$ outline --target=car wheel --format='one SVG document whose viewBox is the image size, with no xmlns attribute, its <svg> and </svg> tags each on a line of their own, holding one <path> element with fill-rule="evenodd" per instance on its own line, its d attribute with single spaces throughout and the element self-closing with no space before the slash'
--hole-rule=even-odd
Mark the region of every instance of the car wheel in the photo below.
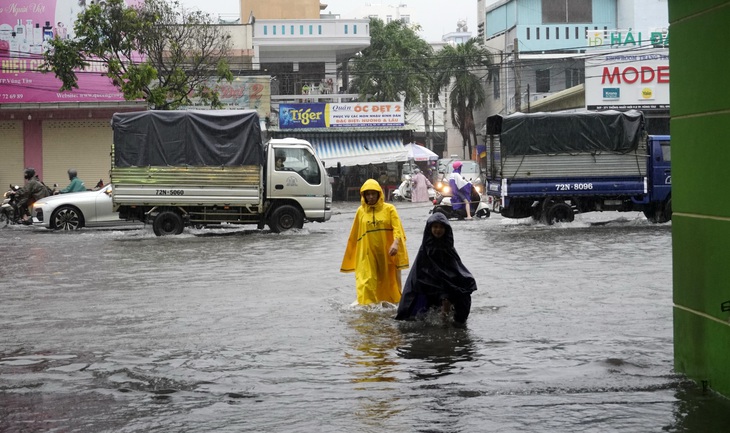
<svg viewBox="0 0 730 433">
<path fill-rule="evenodd" d="M 84 226 L 84 220 L 83 215 L 76 207 L 65 205 L 56 209 L 52 214 L 49 223 L 49 228 L 56 230 L 78 230 Z"/>
<path fill-rule="evenodd" d="M 300 210 L 291 205 L 281 205 L 274 210 L 269 220 L 269 226 L 272 232 L 278 233 L 292 229 L 301 229 L 303 226 L 304 218 Z"/>
<path fill-rule="evenodd" d="M 183 220 L 179 213 L 167 210 L 161 212 L 154 218 L 153 225 L 153 230 L 156 236 L 178 235 L 183 232 L 184 226 Z"/>
</svg>

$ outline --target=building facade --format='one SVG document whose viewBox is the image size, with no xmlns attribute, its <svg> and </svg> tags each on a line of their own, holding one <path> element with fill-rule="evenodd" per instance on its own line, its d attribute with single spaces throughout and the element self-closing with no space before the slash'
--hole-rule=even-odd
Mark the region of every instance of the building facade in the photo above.
<svg viewBox="0 0 730 433">
<path fill-rule="evenodd" d="M 579 104 L 572 89 L 579 91 L 596 71 L 586 69 L 586 64 L 600 55 L 610 58 L 620 51 L 624 53 L 624 59 L 619 61 L 639 71 L 644 66 L 641 61 L 645 49 L 655 47 L 650 36 L 659 32 L 667 36 L 668 20 L 667 2 L 663 0 L 642 1 L 638 0 L 594 0 L 582 2 L 570 2 L 563 0 L 504 0 L 487 4 L 487 0 L 481 0 L 477 9 L 485 11 L 479 17 L 479 34 L 494 55 L 493 59 L 500 67 L 489 89 L 492 99 L 487 111 L 491 113 L 508 114 L 517 111 L 527 112 L 554 107 L 566 108 L 565 100 L 556 105 L 539 102 L 559 92 L 569 95 L 571 102 L 567 109 L 599 109 L 595 105 L 616 106 L 630 104 Z M 668 107 L 657 104 L 642 104 L 650 121 L 652 133 L 668 133 Z M 668 44 L 661 43 L 662 49 Z M 665 55 L 668 64 L 668 51 Z"/>
</svg>

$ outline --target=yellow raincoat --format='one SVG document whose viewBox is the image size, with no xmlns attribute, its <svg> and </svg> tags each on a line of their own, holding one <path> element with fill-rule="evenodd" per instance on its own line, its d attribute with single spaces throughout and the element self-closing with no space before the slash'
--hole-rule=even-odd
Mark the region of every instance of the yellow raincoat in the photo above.
<svg viewBox="0 0 730 433">
<path fill-rule="evenodd" d="M 369 178 L 360 189 L 361 205 L 356 212 L 341 267 L 341 272 L 356 272 L 357 302 L 362 305 L 385 301 L 397 304 L 401 299 L 400 271 L 409 267 L 409 260 L 405 242 L 406 238 L 399 216 L 394 206 L 385 202 L 383 192 L 378 182 Z M 379 198 L 374 206 L 367 205 L 363 193 L 368 190 L 379 191 Z M 399 239 L 398 253 L 394 256 L 389 256 L 389 250 L 395 238 Z"/>
</svg>

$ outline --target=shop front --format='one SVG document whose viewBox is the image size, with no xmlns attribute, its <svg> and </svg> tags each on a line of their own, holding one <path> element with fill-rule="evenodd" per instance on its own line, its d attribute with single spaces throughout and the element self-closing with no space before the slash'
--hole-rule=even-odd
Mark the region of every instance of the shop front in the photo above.
<svg viewBox="0 0 730 433">
<path fill-rule="evenodd" d="M 408 152 L 403 143 L 410 141 L 413 129 L 405 126 L 402 103 L 353 103 L 323 104 L 282 104 L 279 108 L 279 127 L 268 130 L 272 138 L 295 137 L 309 141 L 313 146 L 317 154 L 323 161 L 328 172 L 333 179 L 333 200 L 359 200 L 359 190 L 364 181 L 370 178 L 378 180 L 388 200 L 400 183 L 402 167 L 408 160 Z"/>
</svg>

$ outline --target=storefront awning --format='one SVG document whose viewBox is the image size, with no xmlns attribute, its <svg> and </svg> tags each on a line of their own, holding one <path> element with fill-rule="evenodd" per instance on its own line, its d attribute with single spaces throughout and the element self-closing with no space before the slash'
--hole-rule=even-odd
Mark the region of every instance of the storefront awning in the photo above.
<svg viewBox="0 0 730 433">
<path fill-rule="evenodd" d="M 333 167 L 339 163 L 343 166 L 363 165 L 396 162 L 404 162 L 408 160 L 408 153 L 399 135 L 369 136 L 342 136 L 338 134 L 332 134 L 328 136 L 307 137 L 308 141 L 314 146 L 316 154 L 324 161 L 326 167 Z"/>
</svg>

